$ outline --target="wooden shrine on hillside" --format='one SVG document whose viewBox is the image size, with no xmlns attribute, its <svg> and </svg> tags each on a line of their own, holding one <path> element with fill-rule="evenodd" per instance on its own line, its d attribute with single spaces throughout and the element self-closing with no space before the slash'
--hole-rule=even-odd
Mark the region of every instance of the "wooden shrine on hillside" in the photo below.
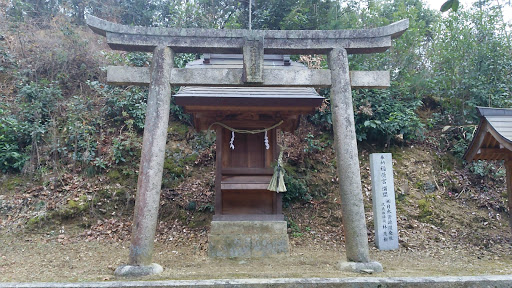
<svg viewBox="0 0 512 288">
<path fill-rule="evenodd" d="M 279 152 L 277 140 L 277 130 L 293 132 L 298 127 L 300 114 L 309 114 L 322 104 L 323 97 L 319 96 L 313 88 L 267 87 L 182 87 L 175 97 L 176 104 L 184 106 L 187 113 L 192 113 L 196 130 L 216 129 L 216 147 L 215 212 L 214 221 L 231 220 L 283 220 L 281 199 L 282 194 L 267 190 Z M 206 54 L 203 59 L 188 63 L 187 68 L 214 69 L 228 66 L 241 68 L 243 64 L 242 55 L 224 54 Z M 288 57 L 281 55 L 265 55 L 264 63 L 266 67 L 279 67 L 286 70 L 307 69 L 304 65 L 290 61 Z"/>
<path fill-rule="evenodd" d="M 313 88 L 295 87 L 252 87 L 182 87 L 175 97 L 176 104 L 184 106 L 186 111 L 193 115 L 194 126 L 198 130 L 215 129 L 216 137 L 215 214 L 211 225 L 208 254 L 212 257 L 258 257 L 288 252 L 288 240 L 286 223 L 282 211 L 282 193 L 268 190 L 273 174 L 279 151 L 277 140 L 278 130 L 292 132 L 298 127 L 300 115 L 314 112 L 315 108 L 320 106 L 324 98 L 318 95 Z M 202 59 L 189 63 L 186 68 L 207 69 L 216 69 L 226 67 L 243 68 L 243 56 L 234 54 L 206 54 Z M 263 65 L 267 68 L 278 68 L 288 71 L 307 68 L 301 64 L 290 61 L 289 57 L 281 55 L 265 55 Z"/>
<path fill-rule="evenodd" d="M 476 107 L 480 116 L 480 122 L 471 142 L 463 158 L 468 162 L 479 160 L 504 160 L 506 169 L 506 181 L 508 196 L 509 222 L 512 230 L 512 109 L 500 108 Z"/>
</svg>

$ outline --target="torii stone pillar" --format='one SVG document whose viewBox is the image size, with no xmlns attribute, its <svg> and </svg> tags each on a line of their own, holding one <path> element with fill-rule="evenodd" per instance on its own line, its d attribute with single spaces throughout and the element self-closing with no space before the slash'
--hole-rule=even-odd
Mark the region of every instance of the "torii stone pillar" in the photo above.
<svg viewBox="0 0 512 288">
<path fill-rule="evenodd" d="M 143 276 L 162 272 L 162 267 L 152 261 L 154 243 L 160 199 L 164 159 L 169 116 L 171 93 L 171 87 L 168 80 L 174 64 L 174 53 L 168 46 L 157 46 L 153 52 L 153 58 L 151 68 L 151 79 L 148 98 L 143 139 L 142 155 L 140 164 L 134 215 L 134 222 L 132 228 L 132 236 L 129 260 L 129 265 L 123 265 L 117 268 L 115 273 L 117 275 Z"/>
<path fill-rule="evenodd" d="M 379 262 L 370 262 L 366 224 L 359 163 L 352 98 L 348 60 L 346 49 L 338 48 L 330 51 L 328 55 L 328 61 L 331 72 L 331 107 L 338 174 L 340 185 L 340 194 L 342 210 L 342 219 L 346 243 L 346 256 L 349 263 L 342 263 L 340 268 L 359 271 L 365 269 L 369 269 L 376 272 L 382 272 L 383 268 Z"/>
</svg>

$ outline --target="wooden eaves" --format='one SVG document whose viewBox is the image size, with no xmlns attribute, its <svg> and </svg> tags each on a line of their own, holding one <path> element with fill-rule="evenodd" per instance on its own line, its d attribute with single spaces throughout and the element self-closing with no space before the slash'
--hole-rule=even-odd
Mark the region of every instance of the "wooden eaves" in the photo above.
<svg viewBox="0 0 512 288">
<path fill-rule="evenodd" d="M 463 158 L 468 162 L 476 160 L 512 160 L 512 109 L 500 108 L 477 107 L 480 118 L 480 122 L 472 141 L 467 150 Z"/>
</svg>

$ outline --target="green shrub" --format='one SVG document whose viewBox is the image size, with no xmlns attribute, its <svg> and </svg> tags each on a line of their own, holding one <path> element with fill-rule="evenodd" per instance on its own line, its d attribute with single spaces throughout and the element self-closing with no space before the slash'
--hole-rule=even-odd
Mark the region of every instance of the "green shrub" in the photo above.
<svg viewBox="0 0 512 288">
<path fill-rule="evenodd" d="M 373 141 L 381 141 L 381 139 L 386 139 L 386 144 L 390 144 L 391 140 L 396 136 L 401 136 L 405 140 L 410 140 L 420 138 L 424 129 L 424 125 L 418 116 L 415 111 L 421 104 L 421 100 L 411 97 L 402 97 L 399 91 L 394 91 L 393 88 L 385 90 L 358 90 L 353 92 L 354 105 L 355 109 L 354 116 L 357 139 L 360 141 L 366 140 Z M 316 111 L 314 115 L 311 116 L 307 119 L 322 130 L 332 130 L 332 116 L 330 106 L 330 96 L 321 89 L 320 94 L 324 94 L 326 98 L 321 108 Z"/>
<path fill-rule="evenodd" d="M 421 104 L 421 100 L 409 97 L 403 97 L 399 92 L 394 91 L 393 87 L 386 90 L 359 90 L 354 93 L 354 103 L 355 111 L 354 115 L 356 130 L 358 141 L 366 140 L 375 141 L 383 141 L 380 139 L 386 139 L 386 144 L 390 144 L 391 140 L 396 136 L 402 136 L 404 140 L 412 140 L 421 137 L 424 126 L 415 111 Z"/>
<path fill-rule="evenodd" d="M 117 164 L 126 162 L 131 159 L 135 156 L 139 154 L 140 149 L 141 145 L 140 140 L 135 134 L 131 133 L 127 133 L 119 136 L 113 139 L 111 149 L 112 156 L 112 160 Z"/>
<path fill-rule="evenodd" d="M 127 64 L 130 64 L 137 67 L 142 67 L 150 65 L 151 59 L 151 54 L 150 54 L 143 52 L 132 52 L 125 55 L 128 62 Z"/>
<path fill-rule="evenodd" d="M 4 173 L 11 172 L 17 172 L 21 171 L 26 161 L 29 157 L 25 154 L 20 152 L 19 147 L 15 144 L 5 143 L 2 138 L 2 135 L 0 135 L 0 171 Z"/>
<path fill-rule="evenodd" d="M 305 139 L 306 141 L 306 147 L 304 148 L 304 152 L 309 153 L 320 151 L 323 151 L 325 145 L 319 140 L 314 138 L 314 134 L 313 136 L 310 132 L 306 137 Z"/>
<path fill-rule="evenodd" d="M 287 191 L 283 193 L 283 203 L 284 207 L 288 207 L 291 203 L 298 202 L 308 202 L 312 200 L 312 196 L 309 194 L 309 190 L 305 180 L 298 178 L 291 177 L 287 172 L 284 176 L 285 186 L 286 184 Z"/>
<path fill-rule="evenodd" d="M 102 109 L 103 116 L 110 124 L 118 126 L 127 125 L 131 125 L 139 131 L 142 131 L 144 127 L 148 93 L 148 89 L 144 87 L 131 86 L 125 89 L 108 85 L 106 85 L 96 81 L 88 81 L 89 86 L 106 99 L 105 105 Z"/>
<path fill-rule="evenodd" d="M 10 107 L 6 105 L 0 106 L 0 169 L 3 173 L 12 172 L 20 172 L 24 166 L 25 162 L 30 158 L 30 145 L 37 145 L 42 139 L 51 127 L 55 125 L 55 118 L 60 114 L 60 107 L 59 103 L 62 99 L 62 93 L 59 87 L 53 83 L 41 80 L 40 83 L 31 82 L 20 86 L 17 96 L 16 107 Z"/>
<path fill-rule="evenodd" d="M 496 179 L 504 177 L 506 173 L 506 169 L 499 166 L 503 166 L 504 165 L 499 165 L 495 162 L 484 161 L 478 160 L 480 161 L 474 161 L 469 164 L 469 168 L 472 173 L 481 177 L 488 177 L 492 179 Z"/>
<path fill-rule="evenodd" d="M 82 97 L 74 96 L 68 102 L 68 115 L 63 132 L 63 137 L 64 147 L 61 148 L 61 153 L 70 153 L 69 156 L 75 161 L 80 161 L 87 164 L 93 161 L 98 157 L 97 152 L 98 137 L 97 132 L 102 124 L 101 116 L 91 107 L 90 102 Z"/>
<path fill-rule="evenodd" d="M 24 164 L 28 157 L 21 147 L 27 144 L 23 141 L 19 142 L 19 137 L 21 133 L 24 133 L 23 129 L 17 119 L 11 115 L 7 115 L 7 111 L 0 106 L 0 171 L 4 173 L 11 172 L 19 172 L 23 168 Z"/>
</svg>

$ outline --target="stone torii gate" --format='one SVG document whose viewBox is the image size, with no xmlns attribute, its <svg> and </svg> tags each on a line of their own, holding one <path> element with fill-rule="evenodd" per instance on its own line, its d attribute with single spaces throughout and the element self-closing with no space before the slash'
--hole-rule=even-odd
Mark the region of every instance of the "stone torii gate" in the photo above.
<svg viewBox="0 0 512 288">
<path fill-rule="evenodd" d="M 171 85 L 188 86 L 238 86 L 331 87 L 331 106 L 339 178 L 347 262 L 343 268 L 355 271 L 368 269 L 378 272 L 382 271 L 381 264 L 370 260 L 354 120 L 351 88 L 389 88 L 389 71 L 349 71 L 348 54 L 376 53 L 386 51 L 391 45 L 392 39 L 399 37 L 408 27 L 409 23 L 407 19 L 380 28 L 353 30 L 310 31 L 232 30 L 164 28 L 154 27 L 135 27 L 116 24 L 89 15 L 86 22 L 93 31 L 106 37 L 108 45 L 114 50 L 153 52 L 152 67 L 107 67 L 107 81 L 112 84 L 149 85 L 149 92 L 137 189 L 129 262 L 116 270 L 117 275 L 143 276 L 158 273 L 163 270 L 158 264 L 152 263 L 153 250 L 159 204 L 171 94 Z M 186 68 L 174 68 L 174 53 L 234 53 L 243 54 L 243 68 L 196 69 Z M 293 70 L 263 69 L 263 54 L 328 54 L 329 69 L 318 70 L 300 69 Z"/>
</svg>

